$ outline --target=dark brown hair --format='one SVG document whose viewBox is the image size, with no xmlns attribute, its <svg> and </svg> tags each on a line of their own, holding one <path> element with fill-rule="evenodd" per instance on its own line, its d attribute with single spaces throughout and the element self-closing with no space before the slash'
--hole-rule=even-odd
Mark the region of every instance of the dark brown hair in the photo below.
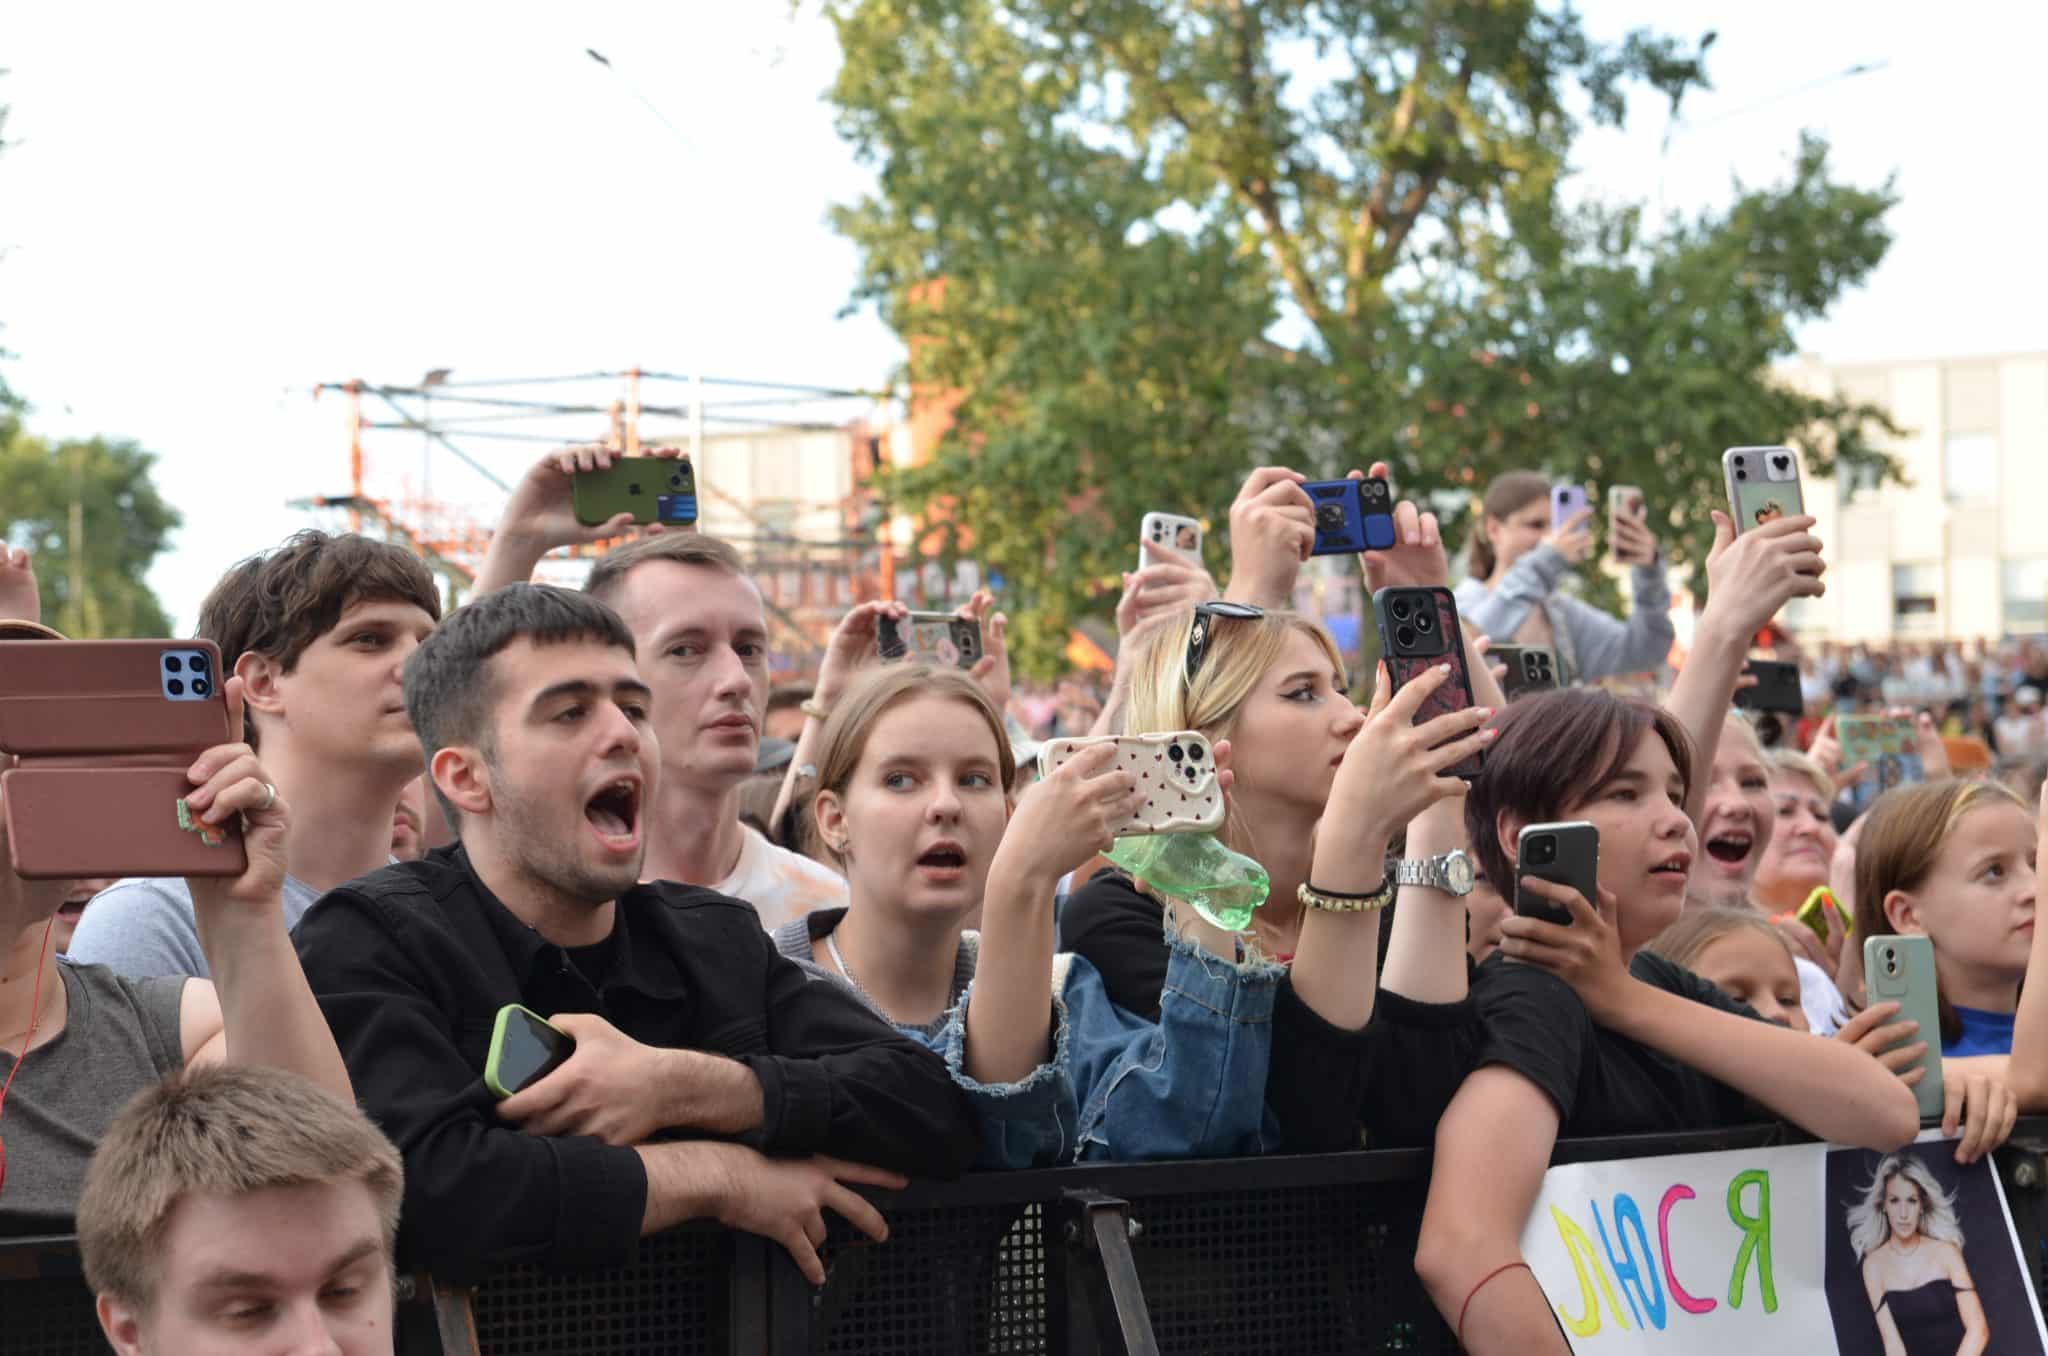
<svg viewBox="0 0 2048 1356">
<path fill-rule="evenodd" d="M 1474 578 L 1485 579 L 1491 575 L 1496 564 L 1494 552 L 1484 532 L 1488 518 L 1504 518 L 1519 511 L 1538 498 L 1547 498 L 1551 488 L 1549 479 L 1542 472 L 1518 470 L 1504 473 L 1490 483 L 1482 500 L 1480 513 L 1472 528 L 1468 572 Z"/>
<path fill-rule="evenodd" d="M 1470 849 L 1483 875 L 1506 897 L 1512 897 L 1514 871 L 1495 829 L 1498 815 L 1505 810 L 1532 823 L 1556 820 L 1595 797 L 1627 765 L 1644 734 L 1654 732 L 1666 747 L 1688 794 L 1692 783 L 1695 754 L 1689 734 L 1672 714 L 1648 703 L 1623 699 L 1598 688 L 1574 687 L 1523 697 L 1500 712 L 1493 724 L 1500 731 L 1466 797 L 1465 817 Z"/>
<path fill-rule="evenodd" d="M 418 606 L 438 623 L 442 604 L 430 573 L 418 558 L 402 547 L 355 534 L 329 534 L 311 529 L 299 532 L 272 551 L 245 559 L 229 570 L 206 597 L 199 613 L 198 634 L 219 646 L 223 673 L 232 673 L 243 653 L 258 653 L 290 673 L 307 648 L 335 626 L 349 608 L 364 602 L 393 601 Z M 248 743 L 256 745 L 256 722 L 248 723 Z"/>
<path fill-rule="evenodd" d="M 737 551 L 729 544 L 693 531 L 670 531 L 657 536 L 642 538 L 610 551 L 598 560 L 583 584 L 583 591 L 609 606 L 615 607 L 626 577 L 633 568 L 648 561 L 659 560 L 723 570 L 745 576 L 744 564 Z"/>
</svg>

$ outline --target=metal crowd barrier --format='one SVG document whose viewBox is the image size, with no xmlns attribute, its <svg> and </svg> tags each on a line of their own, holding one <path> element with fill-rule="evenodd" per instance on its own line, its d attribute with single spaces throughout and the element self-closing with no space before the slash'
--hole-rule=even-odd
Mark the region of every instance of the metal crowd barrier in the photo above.
<svg viewBox="0 0 2048 1356">
<path fill-rule="evenodd" d="M 814 1292 L 777 1244 L 711 1227 L 687 1227 L 646 1241 L 632 1266 L 599 1274 L 553 1275 L 519 1267 L 466 1292 L 436 1286 L 427 1277 L 402 1277 L 398 1350 L 406 1356 L 634 1356 L 644 1353 L 860 1353 L 864 1356 L 957 1356 L 967 1352 L 1139 1356 L 1154 1353 L 1422 1356 L 1459 1350 L 1411 1269 L 1429 1173 L 1426 1151 L 1370 1151 L 1347 1154 L 1092 1167 L 980 1175 L 879 1196 L 892 1237 L 875 1245 L 836 1222 L 825 1250 L 829 1281 Z M 104 1351 L 69 1239 L 0 1242 L 0 1354 L 37 1356 Z M 1997 1161 L 2038 1290 L 2042 1228 L 2048 1221 L 2048 1118 L 2023 1120 Z M 1560 1142 L 1558 1163 L 1797 1143 L 1806 1137 L 1775 1124 L 1722 1131 Z"/>
</svg>

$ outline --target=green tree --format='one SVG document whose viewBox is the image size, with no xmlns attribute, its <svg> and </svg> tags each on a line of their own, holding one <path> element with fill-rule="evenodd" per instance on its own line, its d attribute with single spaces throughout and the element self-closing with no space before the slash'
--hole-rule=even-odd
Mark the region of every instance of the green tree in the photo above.
<svg viewBox="0 0 2048 1356">
<path fill-rule="evenodd" d="M 1720 491 L 1718 452 L 1727 445 L 1793 441 L 1820 475 L 1840 461 L 1890 466 L 1869 442 L 1883 412 L 1780 388 L 1769 366 L 1794 352 L 1793 331 L 1870 273 L 1886 250 L 1892 190 L 1836 183 L 1821 142 L 1803 140 L 1785 183 L 1736 190 L 1726 208 L 1654 222 L 1635 204 L 1566 205 L 1559 192 L 1581 127 L 1621 122 L 1632 87 L 1678 103 L 1705 82 L 1710 33 L 1693 44 L 1641 31 L 1611 45 L 1592 41 L 1571 8 L 1488 0 L 824 0 L 845 58 L 831 95 L 842 133 L 877 172 L 877 190 L 834 214 L 863 259 L 856 293 L 910 341 L 912 385 L 957 399 L 956 421 L 932 463 L 890 477 L 888 493 L 1008 577 L 1024 668 L 1053 668 L 1070 622 L 1105 607 L 1145 510 L 1185 511 L 1215 523 L 1247 468 L 1270 460 L 1329 475 L 1385 457 L 1408 492 L 1435 492 L 1452 519 L 1493 473 L 1520 465 L 1646 488 L 1674 557 L 1697 562 Z"/>
<path fill-rule="evenodd" d="M 150 477 L 155 457 L 129 442 L 96 438 L 52 444 L 23 430 L 17 415 L 0 412 L 0 539 L 32 550 L 45 621 L 78 638 L 168 635 L 171 623 L 144 578 L 182 519 L 159 494 Z M 73 587 L 74 564 L 83 588 Z M 74 563 L 73 541 L 82 546 Z"/>
</svg>

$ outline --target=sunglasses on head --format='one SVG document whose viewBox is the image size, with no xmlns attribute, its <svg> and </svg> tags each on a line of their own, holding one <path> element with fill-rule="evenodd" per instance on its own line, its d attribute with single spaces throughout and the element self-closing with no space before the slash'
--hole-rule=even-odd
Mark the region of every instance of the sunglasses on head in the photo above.
<svg viewBox="0 0 2048 1356">
<path fill-rule="evenodd" d="M 1189 633 L 1185 662 L 1185 678 L 1191 683 L 1200 669 L 1209 646 L 1213 622 L 1218 619 L 1252 620 L 1264 617 L 1266 611 L 1254 605 L 1224 601 L 1198 603 L 1195 609 L 1195 617 Z"/>
</svg>

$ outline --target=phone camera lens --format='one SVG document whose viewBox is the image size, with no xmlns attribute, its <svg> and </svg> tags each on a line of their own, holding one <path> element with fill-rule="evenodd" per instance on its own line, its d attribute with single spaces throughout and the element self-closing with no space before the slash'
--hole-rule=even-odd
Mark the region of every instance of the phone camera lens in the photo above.
<svg viewBox="0 0 2048 1356">
<path fill-rule="evenodd" d="M 1435 621 L 1427 611 L 1418 611 L 1414 620 L 1414 624 L 1418 632 L 1427 635 L 1435 629 Z"/>
<path fill-rule="evenodd" d="M 1898 961 L 1895 953 L 1887 953 L 1886 960 L 1886 971 L 1888 975 L 1896 975 L 1898 971 Z"/>
<path fill-rule="evenodd" d="M 1416 644 L 1416 635 L 1414 630 L 1407 626 L 1400 626 L 1395 631 L 1394 637 L 1397 650 L 1404 651 L 1412 650 Z"/>
<path fill-rule="evenodd" d="M 1185 756 L 1180 744 L 1176 743 L 1169 746 L 1167 750 L 1168 759 L 1176 763 L 1181 762 Z"/>
<path fill-rule="evenodd" d="M 1548 836 L 1542 836 L 1531 840 L 1528 850 L 1528 857 L 1530 865 L 1547 865 L 1555 862 L 1557 850 L 1556 838 Z"/>
<path fill-rule="evenodd" d="M 196 673 L 204 673 L 207 668 L 207 662 L 204 656 L 195 654 L 190 659 L 191 670 Z"/>
<path fill-rule="evenodd" d="M 174 697 L 183 695 L 185 686 L 181 679 L 168 679 L 166 685 L 167 691 Z"/>
<path fill-rule="evenodd" d="M 1735 476 L 1738 481 L 1747 481 L 1747 470 L 1739 465 L 1735 471 Z"/>
<path fill-rule="evenodd" d="M 208 681 L 202 678 L 195 678 L 192 682 L 191 687 L 194 695 L 204 697 L 210 693 L 210 685 Z"/>
<path fill-rule="evenodd" d="M 1189 744 L 1186 749 L 1186 757 L 1192 762 L 1201 760 L 1204 755 L 1202 746 L 1198 744 Z"/>
<path fill-rule="evenodd" d="M 174 655 L 167 655 L 164 659 L 164 666 L 167 672 L 178 673 L 183 671 L 183 664 L 181 659 Z"/>
<path fill-rule="evenodd" d="M 1389 613 L 1398 621 L 1405 621 L 1410 617 L 1412 610 L 1411 604 L 1405 599 L 1397 599 L 1390 604 Z"/>
</svg>

